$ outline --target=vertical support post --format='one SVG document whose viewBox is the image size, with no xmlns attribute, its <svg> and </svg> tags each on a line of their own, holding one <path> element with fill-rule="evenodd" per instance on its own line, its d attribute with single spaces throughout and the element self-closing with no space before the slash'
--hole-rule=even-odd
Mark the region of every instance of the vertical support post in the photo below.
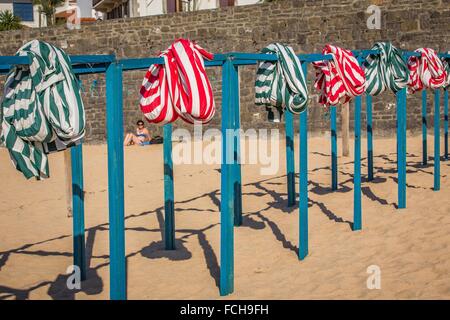
<svg viewBox="0 0 450 320">
<path fill-rule="evenodd" d="M 238 226 L 242 225 L 242 193 L 241 170 L 241 161 L 240 157 L 241 153 L 240 148 L 240 86 L 238 65 L 233 64 L 230 75 L 230 84 L 231 82 L 230 92 L 233 115 L 233 127 L 234 131 L 233 142 L 233 173 L 234 178 L 233 182 L 234 198 L 234 225 Z"/>
<path fill-rule="evenodd" d="M 307 133 L 308 127 L 308 111 L 307 108 L 300 115 L 299 132 L 300 136 L 299 147 L 300 151 L 299 162 L 299 251 L 298 255 L 300 260 L 305 259 L 309 252 L 308 235 L 308 137 Z M 307 76 L 307 63 L 303 61 L 302 68 L 306 79 Z"/>
<path fill-rule="evenodd" d="M 424 166 L 427 165 L 428 160 L 427 149 L 427 93 L 425 89 L 423 89 L 422 92 L 422 163 Z"/>
<path fill-rule="evenodd" d="M 437 88 L 434 92 L 434 191 L 440 191 L 440 90 Z"/>
<path fill-rule="evenodd" d="M 336 106 L 332 106 L 330 107 L 331 127 L 331 156 L 332 178 L 332 190 L 337 190 L 338 186 L 338 182 L 337 161 L 337 117 L 336 112 L 337 114 Z"/>
<path fill-rule="evenodd" d="M 398 208 L 406 208 L 406 88 L 405 88 L 397 92 L 396 96 L 397 114 L 397 159 L 398 181 Z"/>
<path fill-rule="evenodd" d="M 287 183 L 288 203 L 288 207 L 294 206 L 296 203 L 295 180 L 295 167 L 294 160 L 295 162 L 294 151 L 294 115 L 288 110 L 286 110 L 285 115 L 285 122 L 286 156 Z"/>
<path fill-rule="evenodd" d="M 445 155 L 444 153 L 445 161 L 449 159 L 448 141 L 449 123 L 449 109 L 448 104 L 449 100 L 448 93 L 448 89 L 447 87 L 444 91 L 444 143 Z"/>
<path fill-rule="evenodd" d="M 354 154 L 354 210 L 353 229 L 354 231 L 362 229 L 361 196 L 361 100 L 361 96 L 357 96 L 355 99 L 354 122 L 354 133 L 355 137 Z"/>
<path fill-rule="evenodd" d="M 373 113 L 372 96 L 368 94 L 366 94 L 366 112 L 367 120 L 366 118 L 367 124 L 367 148 L 368 170 L 368 181 L 372 181 L 374 177 L 373 166 Z"/>
<path fill-rule="evenodd" d="M 84 204 L 83 168 L 82 145 L 80 144 L 70 148 L 72 168 L 71 172 L 72 174 L 72 197 L 73 219 L 73 258 L 74 262 L 73 264 L 79 267 L 80 271 L 81 280 L 86 280 L 86 265 L 85 242 Z"/>
<path fill-rule="evenodd" d="M 221 240 L 220 263 L 220 295 L 224 296 L 234 292 L 234 233 L 233 229 L 234 219 L 234 203 L 233 176 L 233 140 L 234 134 L 230 134 L 234 125 L 232 105 L 231 82 L 231 76 L 233 68 L 232 62 L 229 57 L 224 63 L 222 70 L 222 153 L 221 176 Z"/>
<path fill-rule="evenodd" d="M 164 160 L 164 201 L 165 215 L 164 226 L 165 230 L 164 234 L 165 250 L 175 250 L 175 228 L 174 205 L 174 191 L 173 172 L 172 149 L 172 124 L 164 124 L 163 130 L 164 140 L 163 138 Z"/>
<path fill-rule="evenodd" d="M 110 256 L 110 298 L 113 300 L 126 300 L 126 269 L 125 246 L 124 213 L 124 165 L 123 132 L 122 87 L 122 69 L 120 64 L 113 62 L 107 67 L 106 74 L 106 109 L 107 131 L 108 167 L 108 189 L 109 211 L 109 234 Z"/>
<path fill-rule="evenodd" d="M 71 155 L 71 151 L 72 150 L 68 149 L 64 151 L 64 159 L 65 175 L 66 197 L 67 217 L 72 217 L 73 215 L 73 205 L 72 200 L 73 202 L 72 187 L 72 168 Z"/>
<path fill-rule="evenodd" d="M 350 152 L 349 141 L 350 140 L 349 123 L 350 113 L 349 115 L 350 110 L 349 103 L 347 102 L 341 106 L 341 123 L 342 145 L 342 155 L 345 156 L 349 156 Z"/>
</svg>

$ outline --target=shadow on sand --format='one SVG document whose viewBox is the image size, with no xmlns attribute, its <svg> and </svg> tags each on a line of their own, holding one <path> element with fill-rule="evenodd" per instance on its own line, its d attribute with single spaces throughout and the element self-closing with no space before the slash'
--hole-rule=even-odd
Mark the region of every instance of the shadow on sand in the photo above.
<svg viewBox="0 0 450 320">
<path fill-rule="evenodd" d="M 87 229 L 86 246 L 87 270 L 87 279 L 83 282 L 80 290 L 69 290 L 66 285 L 70 275 L 60 274 L 52 281 L 44 281 L 23 289 L 9 287 L 4 285 L 0 285 L 0 299 L 29 299 L 33 291 L 48 287 L 47 294 L 53 299 L 75 299 L 77 293 L 82 292 L 88 295 L 96 295 L 104 291 L 104 283 L 98 273 L 99 269 L 109 266 L 109 255 L 96 256 L 92 253 L 97 232 L 107 232 L 109 226 L 107 222 Z M 285 185 L 286 175 L 265 179 L 243 185 L 243 197 L 255 197 L 259 199 L 266 195 L 270 196 L 263 209 L 253 212 L 244 212 L 242 227 L 254 230 L 270 229 L 276 241 L 280 242 L 281 247 L 297 254 L 299 247 L 287 240 L 286 236 L 276 222 L 268 218 L 264 213 L 275 209 L 283 213 L 294 213 L 298 212 L 298 206 L 287 207 L 287 196 L 274 191 L 272 187 Z M 206 266 L 217 287 L 219 287 L 219 280 L 220 270 L 217 256 L 206 235 L 206 231 L 219 227 L 219 223 L 207 225 L 201 229 L 177 229 L 176 250 L 165 250 L 163 241 L 154 241 L 140 249 L 126 255 L 127 260 L 137 255 L 150 259 L 166 259 L 172 261 L 188 260 L 192 258 L 192 254 L 187 246 L 187 240 L 192 237 L 196 238 L 202 250 Z M 220 214 L 220 190 L 215 190 L 190 199 L 175 202 L 176 212 L 195 212 L 213 214 Z M 63 235 L 34 243 L 26 244 L 20 247 L 6 251 L 0 252 L 0 273 L 7 264 L 12 255 L 24 254 L 44 257 L 53 257 L 58 256 L 72 258 L 72 252 L 64 252 L 41 250 L 33 250 L 33 247 L 57 241 L 71 237 L 71 235 Z M 397 183 L 396 168 L 375 167 L 375 179 L 362 187 L 362 194 L 372 201 L 384 206 L 396 206 L 374 194 L 369 184 L 384 183 L 388 178 Z M 340 182 L 338 190 L 334 191 L 329 187 L 309 180 L 310 193 L 319 197 L 332 193 L 347 193 L 352 191 L 353 179 L 352 173 L 340 168 L 340 174 L 349 178 Z M 153 229 L 142 227 L 126 227 L 126 232 L 154 232 L 162 234 L 160 239 L 164 239 L 164 225 L 163 206 L 153 210 L 129 215 L 124 220 L 130 220 L 135 218 L 156 215 L 159 226 Z M 336 223 L 345 223 L 352 227 L 352 222 L 336 215 L 321 201 L 309 199 L 309 207 L 315 206 L 330 220 Z M 412 161 L 407 161 L 408 174 L 433 174 L 425 170 L 431 167 Z M 209 198 L 214 208 L 200 208 L 188 204 L 203 198 Z M 387 164 L 395 165 L 395 159 L 390 159 L 391 154 L 375 156 L 381 159 Z M 311 169 L 309 175 L 322 170 L 330 170 L 329 166 Z M 351 166 L 354 162 L 339 163 L 339 167 Z M 422 186 L 408 185 L 407 188 L 416 188 L 429 189 Z M 312 152 L 318 155 L 326 157 L 331 157 L 327 154 Z M 93 260 L 104 260 L 94 266 Z M 256 192 L 245 192 L 252 188 L 256 189 Z M 407 158 L 418 157 L 409 153 Z M 377 176 L 381 174 L 387 177 Z"/>
</svg>

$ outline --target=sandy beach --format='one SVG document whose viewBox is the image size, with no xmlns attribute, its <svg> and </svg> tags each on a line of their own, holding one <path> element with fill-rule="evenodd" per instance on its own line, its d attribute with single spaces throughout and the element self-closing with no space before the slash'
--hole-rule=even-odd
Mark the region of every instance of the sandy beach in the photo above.
<svg viewBox="0 0 450 320">
<path fill-rule="evenodd" d="M 348 157 L 339 157 L 339 190 L 331 192 L 330 143 L 328 137 L 315 137 L 309 139 L 309 236 L 310 254 L 304 262 L 297 259 L 298 233 L 298 206 L 287 208 L 284 150 L 284 140 L 280 141 L 280 167 L 277 174 L 260 176 L 260 165 L 242 165 L 244 225 L 235 229 L 235 292 L 226 298 L 235 299 L 450 299 L 450 161 L 441 162 L 441 191 L 433 192 L 433 162 L 424 168 L 421 164 L 421 137 L 408 137 L 407 209 L 396 210 L 397 194 L 395 139 L 375 139 L 375 181 L 362 183 L 363 230 L 354 233 L 350 227 L 353 216 L 353 153 Z M 89 272 L 81 290 L 71 291 L 66 288 L 66 270 L 72 263 L 72 219 L 67 217 L 63 153 L 50 154 L 51 178 L 44 181 L 26 180 L 11 164 L 6 149 L 0 149 L 0 299 L 109 299 L 107 176 L 106 145 L 88 145 L 84 147 L 85 207 L 86 238 Z M 125 148 L 125 178 L 126 242 L 129 299 L 220 299 L 218 285 L 220 254 L 220 174 L 218 165 L 178 165 L 174 167 L 176 222 L 176 251 L 164 251 L 162 242 L 163 210 L 163 165 L 162 145 Z M 366 284 L 369 265 L 378 265 L 381 271 L 381 290 L 369 290 Z M 364 158 L 362 171 L 365 178 L 368 164 Z M 296 149 L 296 167 L 298 172 L 298 143 Z M 428 152 L 432 156 L 432 135 Z M 366 153 L 364 138 L 362 144 L 364 157 Z"/>
</svg>

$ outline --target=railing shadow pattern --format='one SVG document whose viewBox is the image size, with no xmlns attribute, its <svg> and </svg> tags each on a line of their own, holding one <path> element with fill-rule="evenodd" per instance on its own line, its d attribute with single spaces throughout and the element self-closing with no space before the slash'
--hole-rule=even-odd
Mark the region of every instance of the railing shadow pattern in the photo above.
<svg viewBox="0 0 450 320">
<path fill-rule="evenodd" d="M 86 230 L 87 280 L 83 281 L 82 288 L 78 290 L 69 290 L 66 285 L 69 275 L 59 274 L 54 281 L 46 280 L 24 289 L 8 287 L 0 284 L 0 299 L 29 299 L 31 292 L 48 286 L 47 294 L 53 299 L 75 299 L 77 293 L 82 292 L 88 295 L 95 295 L 101 293 L 104 289 L 103 279 L 98 275 L 98 270 L 109 266 L 109 255 L 93 255 L 93 248 L 96 235 L 100 232 L 108 232 L 108 223 L 102 223 Z M 263 209 L 253 212 L 244 212 L 242 227 L 257 230 L 268 228 L 283 248 L 298 253 L 298 246 L 289 241 L 277 223 L 268 217 L 266 213 L 276 210 L 282 213 L 297 213 L 298 207 L 287 207 L 287 197 L 275 192 L 271 187 L 285 185 L 286 175 L 263 179 L 251 183 L 243 184 L 243 197 L 255 197 L 260 198 L 265 195 L 271 196 Z M 163 241 L 152 242 L 146 246 L 126 255 L 127 260 L 132 257 L 139 255 L 148 259 L 158 259 L 165 258 L 172 261 L 191 260 L 192 254 L 185 245 L 188 238 L 196 236 L 203 253 L 205 263 L 211 277 L 218 289 L 220 269 L 217 256 L 205 232 L 219 226 L 218 222 L 199 229 L 177 229 L 176 250 L 165 250 Z M 175 201 L 175 212 L 198 212 L 204 214 L 220 214 L 220 190 L 219 189 L 185 200 Z M 34 243 L 30 243 L 10 250 L 0 252 L 0 273 L 12 255 L 33 255 L 45 258 L 55 256 L 72 257 L 72 252 L 65 252 L 42 250 L 33 250 L 34 247 L 71 237 L 70 233 Z M 353 183 L 353 174 L 343 168 L 347 166 L 351 168 L 353 161 L 339 163 L 339 173 L 348 179 L 339 182 L 337 191 L 332 191 L 330 186 L 309 180 L 309 193 L 318 196 L 323 196 L 334 192 L 341 193 L 347 193 L 352 191 Z M 388 178 L 397 184 L 396 169 L 377 166 L 375 170 L 375 179 L 361 188 L 365 197 L 381 205 L 392 206 L 397 206 L 376 195 L 370 185 L 374 183 L 384 183 Z M 126 216 L 126 220 L 155 215 L 158 221 L 158 226 L 154 228 L 136 227 L 125 227 L 126 232 L 142 232 L 161 233 L 161 239 L 164 239 L 164 227 L 163 206 L 156 209 Z M 352 222 L 338 216 L 321 201 L 315 200 L 310 196 L 309 207 L 317 207 L 330 220 L 336 223 L 345 223 L 352 227 Z M 419 161 L 407 161 L 408 174 L 433 174 L 425 169 L 433 166 L 423 166 Z M 186 205 L 203 198 L 209 198 L 216 209 L 187 207 L 182 209 L 180 205 Z M 384 164 L 395 165 L 395 153 L 374 156 L 384 160 Z M 309 170 L 309 178 L 314 180 L 314 173 L 325 170 L 330 171 L 330 165 Z M 407 188 L 422 189 L 430 189 L 423 186 L 412 185 L 408 184 Z M 92 259 L 102 259 L 102 263 L 93 266 Z M 330 157 L 328 154 L 312 152 L 319 156 Z M 408 158 L 414 158 L 419 156 L 412 154 L 407 154 Z M 253 188 L 258 191 L 252 192 L 245 191 Z"/>
</svg>

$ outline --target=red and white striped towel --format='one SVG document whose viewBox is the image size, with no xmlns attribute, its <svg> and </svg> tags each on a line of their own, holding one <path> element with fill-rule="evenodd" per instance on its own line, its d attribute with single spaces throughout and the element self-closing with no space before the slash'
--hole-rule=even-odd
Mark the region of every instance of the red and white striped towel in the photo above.
<svg viewBox="0 0 450 320">
<path fill-rule="evenodd" d="M 172 44 L 168 49 L 159 55 L 164 58 L 164 65 L 151 65 L 144 78 L 140 92 L 141 96 L 140 105 L 142 111 L 149 122 L 163 124 L 173 122 L 179 117 L 185 121 L 191 123 L 197 122 L 208 123 L 214 115 L 215 111 L 215 106 L 212 88 L 207 76 L 203 58 L 211 60 L 214 56 L 195 43 L 185 39 L 179 39 Z"/>
<path fill-rule="evenodd" d="M 430 48 L 420 48 L 414 51 L 418 52 L 422 55 L 419 57 L 411 56 L 408 60 L 408 68 L 410 72 L 408 84 L 408 93 L 414 93 L 425 88 L 437 89 L 446 85 L 447 74 L 445 70 L 443 62 L 438 57 L 435 51 Z"/>
<path fill-rule="evenodd" d="M 319 103 L 329 106 L 348 102 L 352 97 L 364 94 L 365 84 L 365 75 L 357 60 L 353 55 L 351 51 L 327 44 L 322 51 L 323 54 L 332 54 L 333 60 L 325 60 L 312 63 L 316 70 L 316 80 L 314 84 L 315 88 L 320 91 Z"/>
</svg>

